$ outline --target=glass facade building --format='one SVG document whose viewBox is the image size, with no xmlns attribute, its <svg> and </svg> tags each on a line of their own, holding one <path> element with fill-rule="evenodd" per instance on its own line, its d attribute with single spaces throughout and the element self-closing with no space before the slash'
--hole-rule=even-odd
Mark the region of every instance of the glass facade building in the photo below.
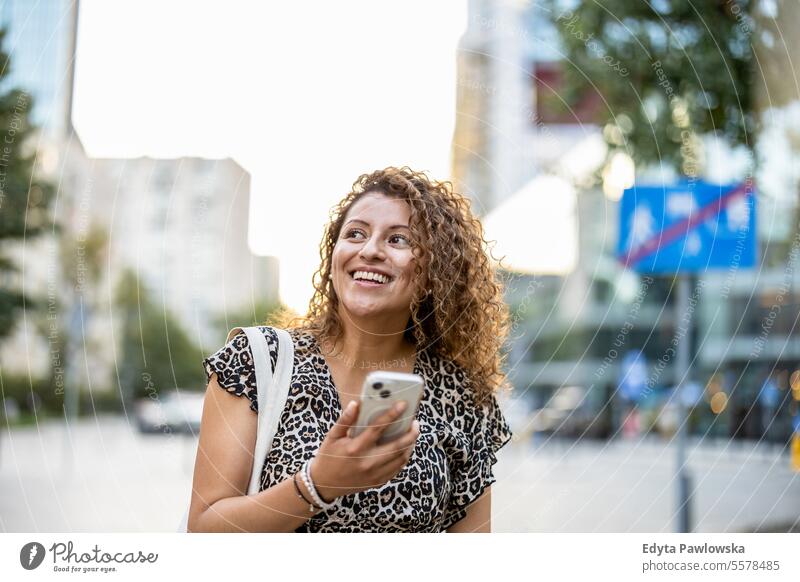
<svg viewBox="0 0 800 582">
<path fill-rule="evenodd" d="M 31 121 L 53 137 L 63 136 L 71 130 L 71 114 L 75 45 L 77 28 L 78 0 L 0 0 L 0 28 L 4 29 L 3 49 L 9 60 L 0 64 L 7 71 L 0 89 L 7 90 L 17 88 L 29 94 L 32 99 Z"/>
</svg>

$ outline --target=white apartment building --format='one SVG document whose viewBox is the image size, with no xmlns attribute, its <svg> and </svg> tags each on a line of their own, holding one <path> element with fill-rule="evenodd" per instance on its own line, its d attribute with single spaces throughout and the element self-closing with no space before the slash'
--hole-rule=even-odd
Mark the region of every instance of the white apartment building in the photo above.
<svg viewBox="0 0 800 582">
<path fill-rule="evenodd" d="M 124 267 L 133 268 L 158 303 L 175 314 L 196 343 L 205 351 L 213 350 L 220 341 L 214 320 L 226 314 L 263 301 L 278 302 L 278 272 L 276 259 L 254 256 L 247 243 L 250 205 L 250 175 L 232 159 L 221 160 L 194 158 L 162 159 L 140 158 L 135 159 L 100 159 L 92 161 L 96 173 L 103 181 L 102 210 L 109 233 L 108 266 L 115 279 Z"/>
</svg>

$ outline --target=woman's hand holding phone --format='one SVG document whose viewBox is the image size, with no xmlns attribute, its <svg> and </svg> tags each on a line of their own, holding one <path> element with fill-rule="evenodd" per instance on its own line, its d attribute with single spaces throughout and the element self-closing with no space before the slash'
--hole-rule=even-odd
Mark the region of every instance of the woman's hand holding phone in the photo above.
<svg viewBox="0 0 800 582">
<path fill-rule="evenodd" d="M 348 406 L 326 436 L 311 466 L 311 476 L 320 495 L 329 502 L 338 497 L 383 485 L 399 473 L 409 460 L 420 432 L 417 419 L 405 434 L 385 444 L 378 444 L 378 440 L 391 423 L 399 418 L 407 405 L 402 401 L 377 418 L 375 422 L 354 438 L 348 437 L 348 430 L 357 422 L 360 403 L 355 399 Z"/>
</svg>

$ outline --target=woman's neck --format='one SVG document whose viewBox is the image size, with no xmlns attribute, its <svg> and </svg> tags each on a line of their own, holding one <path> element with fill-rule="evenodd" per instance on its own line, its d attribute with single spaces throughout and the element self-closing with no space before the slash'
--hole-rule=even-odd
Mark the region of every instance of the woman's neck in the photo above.
<svg viewBox="0 0 800 582">
<path fill-rule="evenodd" d="M 349 363 L 351 367 L 371 368 L 380 367 L 385 368 L 387 362 L 409 358 L 413 359 L 416 350 L 414 345 L 405 339 L 405 330 L 409 316 L 394 317 L 386 321 L 379 321 L 374 318 L 359 320 L 340 314 L 341 332 L 338 338 L 331 338 L 321 346 L 324 355 Z"/>
<path fill-rule="evenodd" d="M 388 362 L 408 358 L 413 358 L 415 351 L 415 346 L 407 341 L 402 333 L 388 335 L 384 334 L 378 335 L 361 330 L 345 329 L 342 335 L 335 341 L 335 346 L 330 340 L 322 346 L 322 350 L 325 355 L 349 363 L 350 367 L 356 367 L 368 369 L 378 367 L 385 368 Z"/>
</svg>

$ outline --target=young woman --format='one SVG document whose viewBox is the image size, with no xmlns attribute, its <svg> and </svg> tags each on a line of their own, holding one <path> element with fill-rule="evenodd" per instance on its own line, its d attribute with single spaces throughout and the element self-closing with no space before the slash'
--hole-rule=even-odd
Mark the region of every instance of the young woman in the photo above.
<svg viewBox="0 0 800 582">
<path fill-rule="evenodd" d="M 314 278 L 315 290 L 306 316 L 285 322 L 295 347 L 290 390 L 271 449 L 262 467 L 259 494 L 246 496 L 256 438 L 257 396 L 251 352 L 246 335 L 240 334 L 204 361 L 208 382 L 196 462 L 188 531 L 307 532 L 487 532 L 491 530 L 491 488 L 496 451 L 511 439 L 511 432 L 497 404 L 494 392 L 507 386 L 500 351 L 508 330 L 508 312 L 495 271 L 485 253 L 482 226 L 470 213 L 469 202 L 446 184 L 406 168 L 389 168 L 361 176 L 332 213 L 320 247 L 321 265 Z M 420 374 L 426 382 L 416 420 L 406 434 L 389 443 L 377 444 L 383 428 L 402 413 L 394 409 L 353 439 L 347 429 L 357 421 L 360 391 L 367 373 L 376 369 Z M 277 360 L 278 338 L 273 328 L 263 327 L 273 368 Z M 310 484 L 297 474 L 309 459 Z M 315 501 L 314 492 L 324 504 L 333 503 L 323 510 Z"/>
</svg>

